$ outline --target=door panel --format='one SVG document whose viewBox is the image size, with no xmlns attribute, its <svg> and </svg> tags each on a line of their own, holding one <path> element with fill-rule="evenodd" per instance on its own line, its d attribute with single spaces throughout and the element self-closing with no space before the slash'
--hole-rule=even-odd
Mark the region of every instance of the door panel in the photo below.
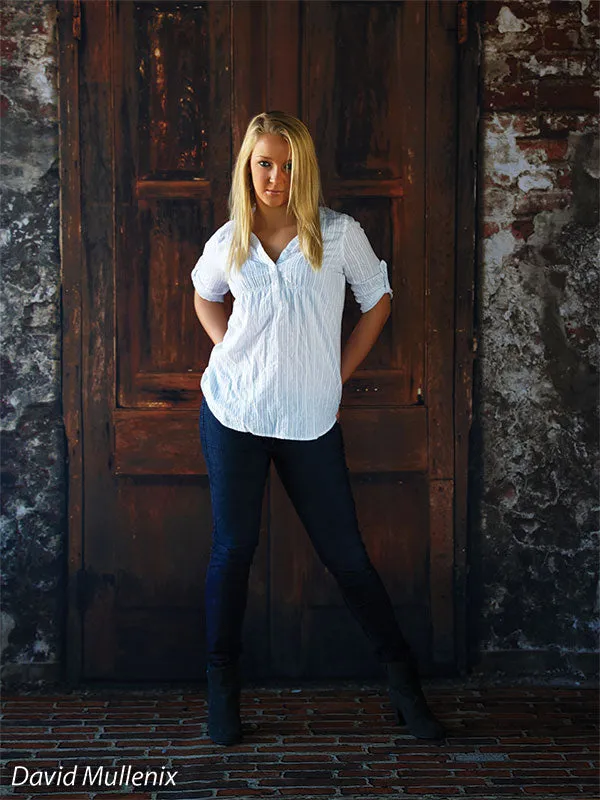
<svg viewBox="0 0 600 800">
<path fill-rule="evenodd" d="M 123 59 L 121 79 L 115 86 L 116 131 L 117 195 L 116 213 L 118 253 L 116 270 L 118 325 L 118 406 L 125 408 L 196 408 L 200 375 L 208 360 L 212 344 L 198 325 L 190 295 L 190 270 L 210 233 L 227 218 L 227 195 L 231 166 L 231 70 L 229 42 L 232 34 L 229 3 L 119 3 L 114 4 L 114 19 L 117 30 L 117 54 Z"/>
<path fill-rule="evenodd" d="M 79 84 L 83 243 L 82 304 L 84 483 L 85 508 L 77 598 L 83 621 L 82 673 L 84 678 L 162 679 L 204 676 L 204 577 L 209 555 L 212 523 L 208 483 L 198 435 L 199 385 L 213 346 L 195 317 L 190 272 L 210 234 L 227 219 L 227 201 L 233 161 L 249 119 L 264 108 L 280 108 L 304 118 L 315 139 L 327 204 L 360 220 L 377 254 L 387 262 L 393 293 L 392 313 L 372 351 L 344 387 L 341 420 L 358 516 L 366 546 L 391 596 L 399 620 L 425 669 L 449 669 L 455 657 L 453 578 L 453 460 L 454 214 L 456 122 L 454 4 L 441 2 L 190 2 L 90 2 L 83 2 Z M 265 489 L 259 546 L 251 574 L 244 643 L 245 674 L 252 677 L 366 677 L 378 673 L 370 648 L 344 604 L 335 582 L 317 558 L 273 466 Z M 361 315 L 348 287 L 342 329 L 343 344 Z"/>
<path fill-rule="evenodd" d="M 377 663 L 359 625 L 348 613 L 334 579 L 314 554 L 311 544 L 275 472 L 273 482 L 271 560 L 280 567 L 272 573 L 272 594 L 276 599 L 271 606 L 273 637 L 273 660 L 277 673 L 295 677 L 371 677 L 378 674 Z M 407 638 L 417 653 L 428 652 L 431 625 L 427 591 L 428 581 L 427 571 L 429 540 L 425 534 L 428 526 L 427 501 L 428 488 L 425 476 L 396 472 L 352 474 L 352 485 L 360 528 L 369 554 L 393 600 L 398 619 Z M 424 535 L 414 536 L 414 531 L 421 531 Z"/>
</svg>

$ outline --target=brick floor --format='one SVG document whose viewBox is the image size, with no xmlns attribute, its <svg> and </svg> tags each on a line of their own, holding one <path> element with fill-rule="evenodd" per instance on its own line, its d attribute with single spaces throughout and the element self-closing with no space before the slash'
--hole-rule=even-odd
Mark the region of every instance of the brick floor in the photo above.
<svg viewBox="0 0 600 800">
<path fill-rule="evenodd" d="M 67 798 L 74 800 L 164 800 L 212 798 L 275 798 L 363 800 L 367 798 L 467 798 L 471 800 L 523 798 L 599 798 L 597 692 L 595 687 L 512 686 L 473 688 L 462 684 L 424 685 L 432 707 L 451 731 L 442 745 L 416 740 L 396 725 L 383 686 L 345 683 L 338 685 L 276 688 L 244 687 L 242 698 L 244 743 L 228 748 L 213 745 L 206 736 L 206 697 L 204 688 L 89 688 L 56 694 L 30 691 L 3 697 L 2 736 L 2 796 L 27 800 Z M 34 776 L 57 769 L 61 784 L 11 786 L 15 777 Z M 131 777 L 136 770 L 148 775 L 149 785 L 134 786 Z M 168 773 L 175 771 L 175 787 L 166 784 Z"/>
</svg>

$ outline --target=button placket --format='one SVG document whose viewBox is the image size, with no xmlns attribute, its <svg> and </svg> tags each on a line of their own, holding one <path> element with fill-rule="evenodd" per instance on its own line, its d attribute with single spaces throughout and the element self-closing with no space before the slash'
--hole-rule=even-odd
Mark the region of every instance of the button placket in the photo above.
<svg viewBox="0 0 600 800">
<path fill-rule="evenodd" d="M 282 298 L 282 293 L 281 282 L 282 278 L 279 267 L 269 258 L 270 262 L 268 266 L 271 273 L 271 283 L 276 313 L 278 313 Z"/>
</svg>

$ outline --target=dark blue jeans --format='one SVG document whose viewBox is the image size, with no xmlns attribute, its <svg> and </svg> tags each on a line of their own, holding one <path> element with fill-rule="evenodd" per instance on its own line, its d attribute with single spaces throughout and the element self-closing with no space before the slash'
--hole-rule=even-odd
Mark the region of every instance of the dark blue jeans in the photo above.
<svg viewBox="0 0 600 800">
<path fill-rule="evenodd" d="M 209 665 L 225 665 L 237 663 L 242 649 L 242 628 L 247 599 L 249 571 L 258 542 L 263 494 L 271 459 L 320 559 L 336 580 L 346 604 L 370 640 L 376 656 L 381 663 L 400 660 L 409 654 L 409 647 L 400 630 L 387 592 L 367 553 L 359 529 L 346 460 L 341 427 L 338 421 L 328 432 L 314 440 L 285 440 L 238 431 L 223 425 L 214 415 L 203 397 L 199 415 L 200 437 L 208 472 L 213 520 L 212 545 L 205 586 L 206 603 L 207 657 Z"/>
</svg>

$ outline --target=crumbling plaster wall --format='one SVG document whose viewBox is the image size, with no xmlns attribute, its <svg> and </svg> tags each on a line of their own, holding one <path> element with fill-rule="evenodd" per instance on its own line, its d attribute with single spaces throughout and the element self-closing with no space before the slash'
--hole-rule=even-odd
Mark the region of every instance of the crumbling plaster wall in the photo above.
<svg viewBox="0 0 600 800">
<path fill-rule="evenodd" d="M 487 2 L 481 12 L 482 53 L 478 291 L 478 355 L 475 378 L 471 508 L 470 630 L 475 651 L 558 652 L 575 669 L 574 656 L 596 646 L 598 610 L 595 599 L 597 530 L 598 268 L 598 141 L 596 136 L 598 4 L 593 2 Z M 27 679 L 56 677 L 63 663 L 66 552 L 66 453 L 60 396 L 60 287 L 56 9 L 53 2 L 5 0 L 2 7 L 2 291 L 2 640 L 3 677 Z"/>
<path fill-rule="evenodd" d="M 65 589 L 66 487 L 65 446 L 60 393 L 61 381 L 59 209 L 56 8 L 53 3 L 36 1 L 24 3 L 13 0 L 2 5 L 1 169 L 2 195 L 0 254 L 2 263 L 1 307 L 1 379 L 2 515 L 0 519 L 2 557 L 1 636 L 3 675 L 21 678 L 55 677 L 61 657 Z"/>
<path fill-rule="evenodd" d="M 472 505 L 473 595 L 476 600 L 471 619 L 478 651 L 522 651 L 524 668 L 544 664 L 577 674 L 593 661 L 579 658 L 597 649 L 598 621 L 598 339 L 598 176 L 598 4 L 589 2 L 536 2 L 486 2 L 482 14 L 482 96 L 480 124 L 479 291 L 479 343 L 476 376 L 476 453 L 471 463 L 473 495 L 481 501 Z"/>
</svg>

